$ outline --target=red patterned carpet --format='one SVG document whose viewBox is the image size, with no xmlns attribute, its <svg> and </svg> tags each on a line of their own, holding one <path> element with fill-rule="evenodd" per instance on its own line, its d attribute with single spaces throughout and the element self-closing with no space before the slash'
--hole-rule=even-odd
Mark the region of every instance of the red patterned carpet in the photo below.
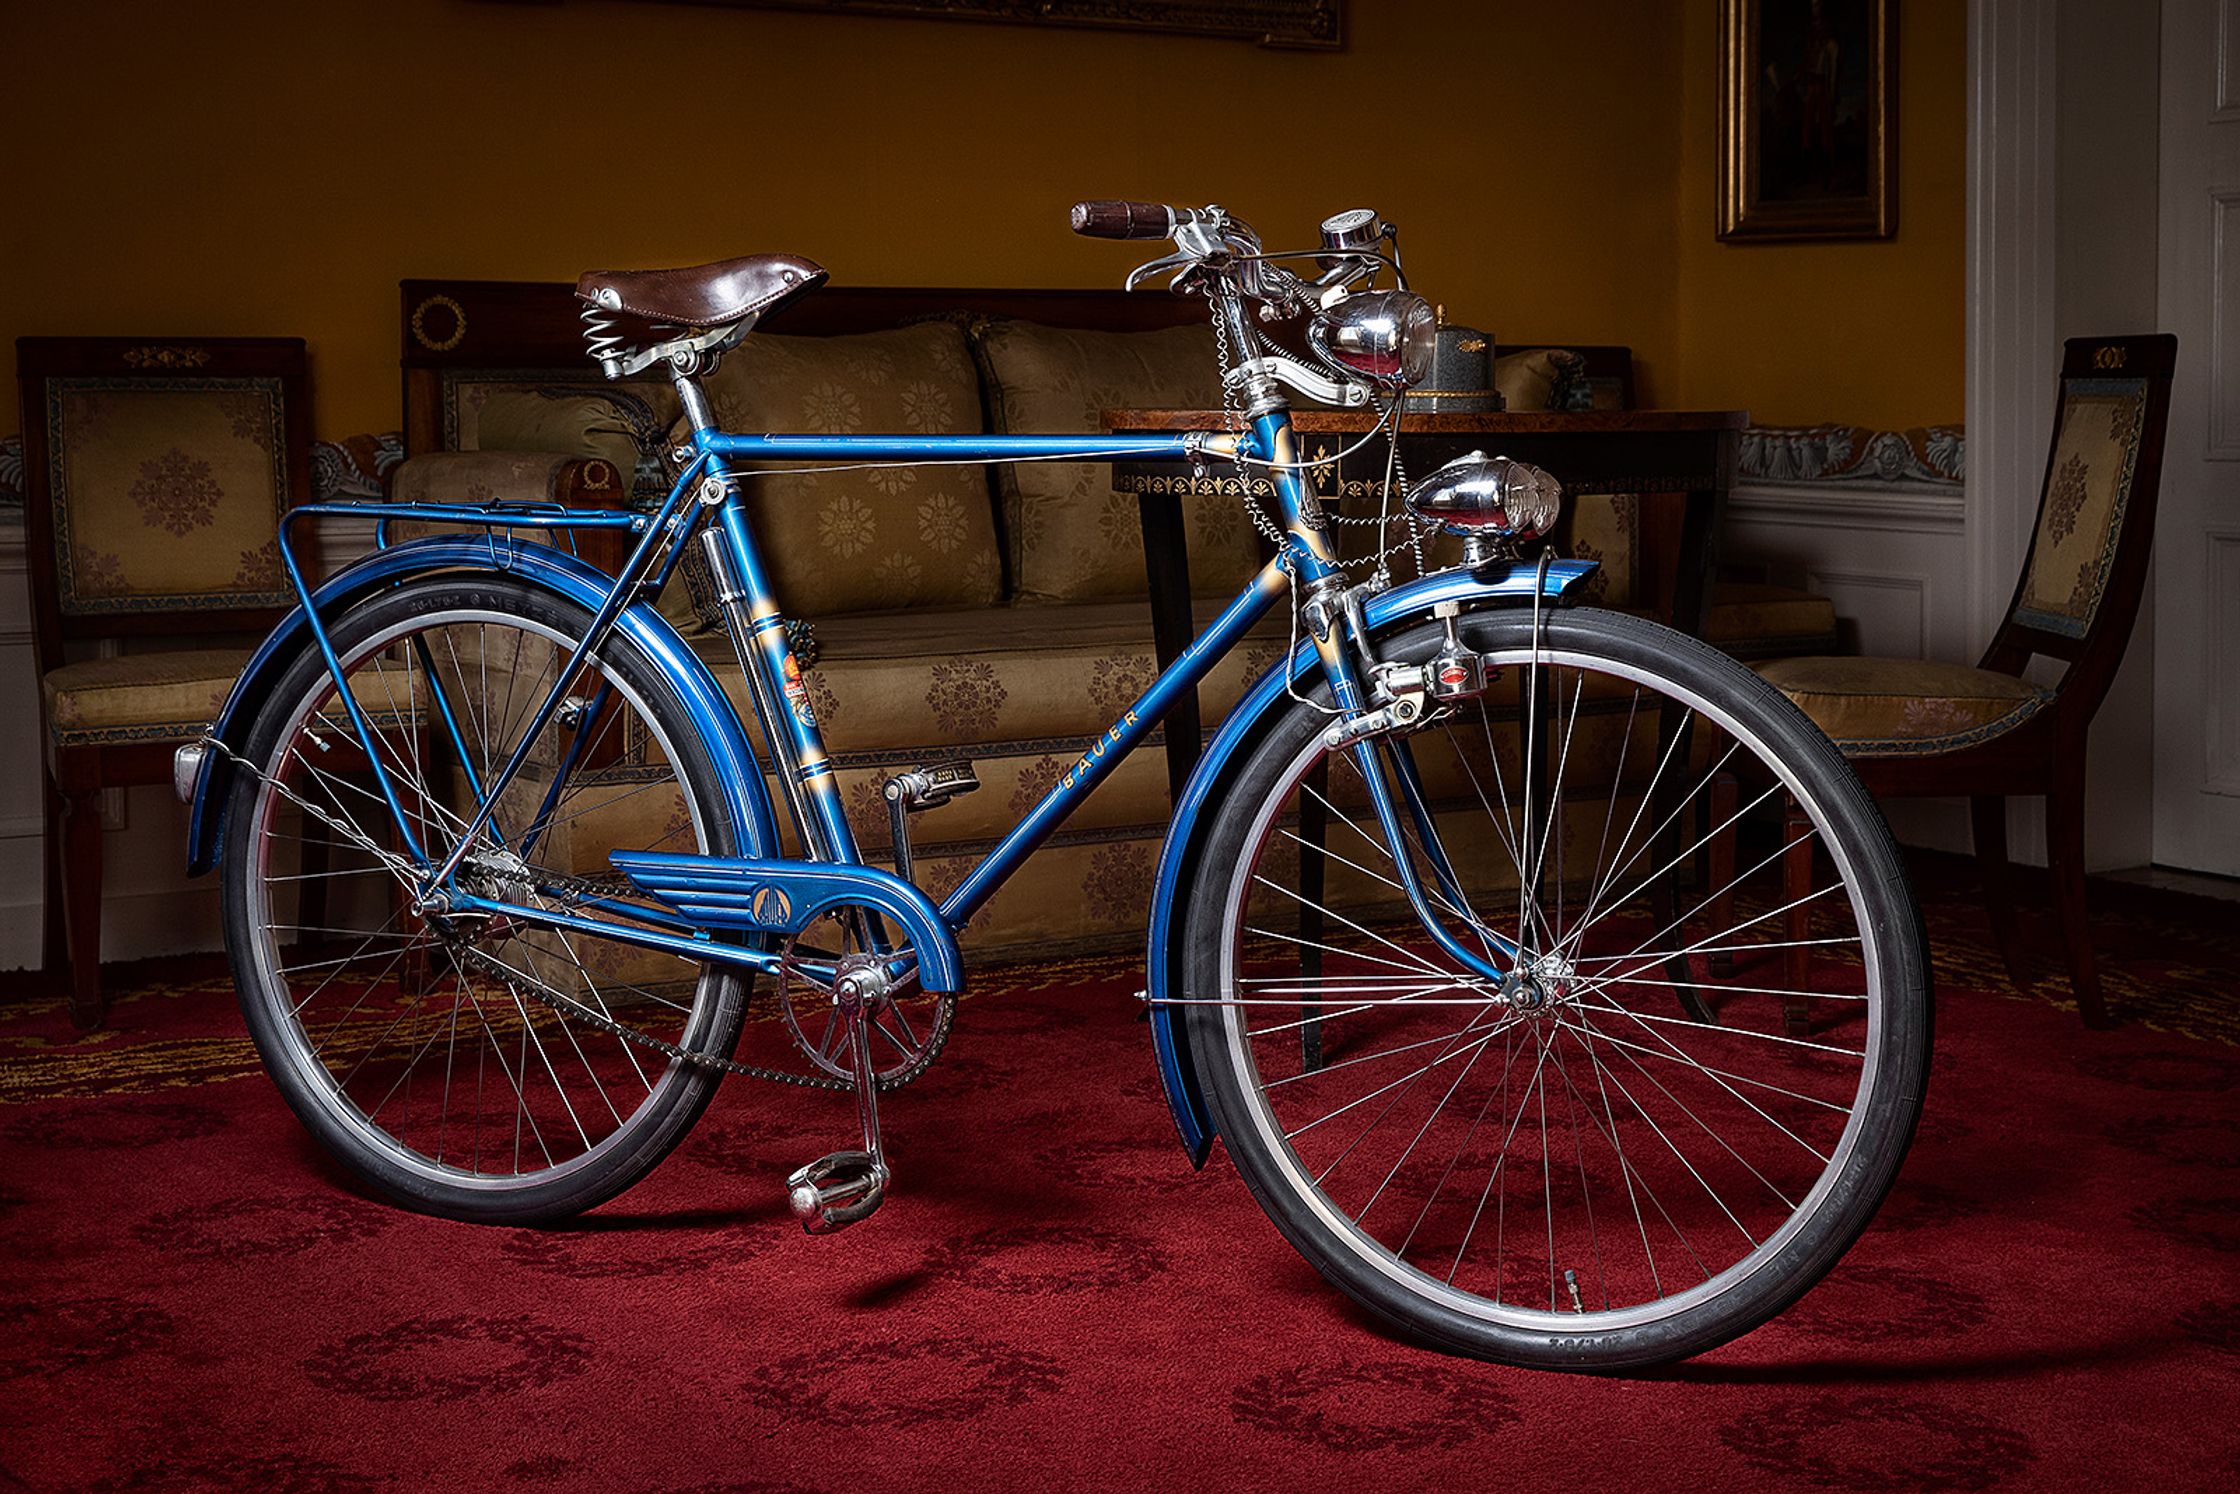
<svg viewBox="0 0 2240 1494">
<path fill-rule="evenodd" d="M 832 1240 L 806 1239 L 781 1210 L 781 1174 L 846 1136 L 844 1101 L 733 1082 L 689 1142 L 643 1186 L 571 1232 L 484 1230 L 409 1216 L 355 1196 L 310 1145 L 257 1070 L 220 977 L 137 972 L 104 1036 L 76 1042 L 53 1005 L 0 1006 L 0 1486 L 41 1490 L 796 1490 L 1056 1488 L 2232 1489 L 2240 1469 L 2240 909 L 2136 888 L 2098 886 L 2111 997 L 2136 1020 L 2103 1034 L 1995 975 L 1965 871 L 1933 861 L 1923 867 L 1942 983 L 1937 1073 L 1924 1132 L 1883 1218 L 1836 1273 L 1787 1317 L 1729 1348 L 1652 1378 L 1591 1381 L 1454 1361 L 1390 1340 L 1323 1285 L 1262 1220 L 1224 1159 L 1193 1176 L 1171 1141 L 1125 961 L 1073 962 L 984 975 L 934 1073 L 887 1106 L 902 1185 L 880 1216 Z"/>
</svg>

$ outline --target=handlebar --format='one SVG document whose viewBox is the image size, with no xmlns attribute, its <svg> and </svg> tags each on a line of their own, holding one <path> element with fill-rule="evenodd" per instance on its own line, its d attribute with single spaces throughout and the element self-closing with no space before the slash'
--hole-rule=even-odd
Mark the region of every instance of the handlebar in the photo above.
<svg viewBox="0 0 2240 1494">
<path fill-rule="evenodd" d="M 1074 203 L 1070 216 L 1072 231 L 1083 236 L 1122 240 L 1164 239 L 1171 236 L 1178 224 L 1188 216 L 1162 204 L 1125 200 L 1090 200 Z"/>
<path fill-rule="evenodd" d="M 1328 292 L 1373 279 L 1381 268 L 1389 267 L 1404 289 L 1396 254 L 1388 259 L 1375 240 L 1392 232 L 1366 208 L 1340 215 L 1324 223 L 1320 250 L 1269 254 L 1252 228 L 1215 205 L 1194 208 L 1123 199 L 1091 199 L 1072 205 L 1070 225 L 1078 235 L 1115 240 L 1172 240 L 1173 250 L 1137 267 L 1125 280 L 1129 291 L 1154 275 L 1170 274 L 1169 288 L 1178 294 L 1204 294 L 1215 298 L 1234 297 L 1257 304 L 1262 320 L 1275 321 L 1296 316 L 1312 303 L 1329 300 Z M 1312 259 L 1323 273 L 1309 281 L 1277 261 Z"/>
</svg>

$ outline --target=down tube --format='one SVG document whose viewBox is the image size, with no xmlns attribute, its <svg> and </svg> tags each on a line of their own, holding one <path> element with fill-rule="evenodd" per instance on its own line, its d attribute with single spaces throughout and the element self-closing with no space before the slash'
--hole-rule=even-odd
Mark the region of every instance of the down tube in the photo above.
<svg viewBox="0 0 2240 1494">
<path fill-rule="evenodd" d="M 1289 579 L 1280 561 L 1271 561 L 1089 750 L 941 903 L 938 912 L 954 927 L 961 927 L 1017 868 L 1144 737 L 1185 691 L 1192 690 L 1288 589 Z"/>
</svg>

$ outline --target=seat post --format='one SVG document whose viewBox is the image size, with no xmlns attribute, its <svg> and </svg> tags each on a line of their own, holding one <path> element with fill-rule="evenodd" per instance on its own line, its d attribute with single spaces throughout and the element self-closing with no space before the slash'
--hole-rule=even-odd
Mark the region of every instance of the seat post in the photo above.
<svg viewBox="0 0 2240 1494">
<path fill-rule="evenodd" d="M 696 377 L 672 361 L 671 378 L 680 400 L 683 412 L 695 433 L 716 430 L 715 420 L 704 393 Z"/>
</svg>

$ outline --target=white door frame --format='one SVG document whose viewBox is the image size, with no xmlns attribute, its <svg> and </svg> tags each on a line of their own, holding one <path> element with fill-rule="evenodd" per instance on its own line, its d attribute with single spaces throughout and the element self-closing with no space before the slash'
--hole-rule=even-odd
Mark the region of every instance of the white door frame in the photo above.
<svg viewBox="0 0 2240 1494">
<path fill-rule="evenodd" d="M 1987 646 L 2011 597 L 2026 552 L 2051 430 L 2050 378 L 2056 338 L 2056 8 L 2046 0 L 1970 0 L 1968 35 L 1968 131 L 1966 255 L 1966 514 L 1964 544 L 1967 560 L 1970 664 Z M 2016 859 L 2043 865 L 2045 845 L 2042 808 L 2035 800 L 2009 802 L 2009 844 Z"/>
<path fill-rule="evenodd" d="M 2088 200 L 2062 203 L 2061 182 L 2090 193 L 2093 170 L 2108 170 L 2111 146 L 2122 171 L 2151 173 L 2159 126 L 2151 100 L 2158 79 L 2129 60 L 2102 52 L 2112 20 L 2100 0 L 1969 0 L 1966 355 L 1967 513 L 1964 535 L 1972 648 L 1988 644 L 2012 595 L 2029 542 L 2049 444 L 2061 337 L 2142 332 L 2153 315 L 2154 254 L 2140 252 L 2134 225 L 2110 223 Z M 2150 774 L 2154 628 L 2151 586 L 2118 677 L 2094 724 L 2088 788 L 2087 862 L 2095 868 L 2137 864 L 2150 858 L 2153 794 Z M 2102 58 L 2112 67 L 2097 98 L 2071 97 L 2070 122 L 2089 116 L 2096 137 L 2072 160 L 2062 159 L 2059 87 L 2064 66 L 2079 89 Z M 2040 800 L 2010 801 L 2009 842 L 2016 859 L 2043 863 L 2045 844 Z M 2161 0 L 2125 0 L 2124 36 L 2158 33 Z M 2057 677 L 2042 663 L 2032 678 Z"/>
</svg>

